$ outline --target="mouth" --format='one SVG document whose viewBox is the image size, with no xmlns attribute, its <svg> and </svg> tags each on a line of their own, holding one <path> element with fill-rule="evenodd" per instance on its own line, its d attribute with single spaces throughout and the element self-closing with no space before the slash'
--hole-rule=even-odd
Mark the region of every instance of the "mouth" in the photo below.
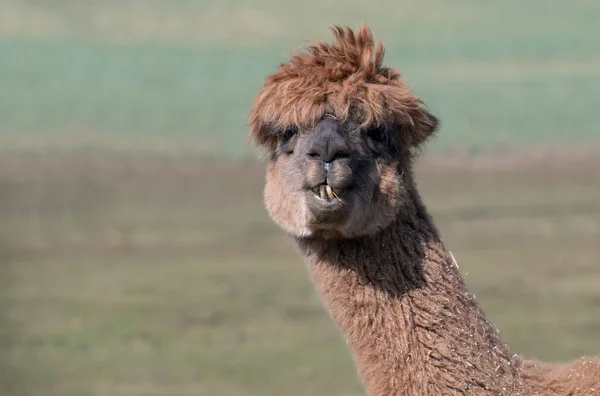
<svg viewBox="0 0 600 396">
<path fill-rule="evenodd" d="M 318 186 L 312 189 L 313 193 L 317 199 L 327 202 L 332 202 L 337 201 L 342 202 L 338 195 L 332 187 L 326 183 Z"/>
</svg>

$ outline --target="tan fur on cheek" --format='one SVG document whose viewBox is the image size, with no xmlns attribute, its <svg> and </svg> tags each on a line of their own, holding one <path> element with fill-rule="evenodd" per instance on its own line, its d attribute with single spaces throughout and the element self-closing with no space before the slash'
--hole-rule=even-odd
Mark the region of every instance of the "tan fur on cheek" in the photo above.
<svg viewBox="0 0 600 396">
<path fill-rule="evenodd" d="M 287 232 L 298 237 L 305 237 L 311 235 L 311 231 L 307 226 L 307 206 L 305 200 L 305 196 L 301 191 L 295 190 L 282 180 L 280 169 L 275 161 L 271 161 L 268 165 L 264 194 L 265 207 L 274 221 Z"/>
<path fill-rule="evenodd" d="M 387 164 L 377 164 L 380 171 L 380 181 L 378 185 L 378 191 L 380 195 L 386 203 L 386 206 L 391 209 L 391 214 L 395 215 L 402 204 L 400 197 L 403 196 L 400 182 L 401 178 L 398 174 L 395 167 Z"/>
<path fill-rule="evenodd" d="M 370 197 L 370 201 L 367 205 L 361 204 L 353 210 L 351 216 L 340 231 L 343 236 L 349 237 L 353 237 L 361 235 L 373 234 L 386 227 L 393 221 L 400 211 L 404 203 L 402 199 L 404 195 L 404 190 L 400 182 L 401 178 L 397 173 L 395 165 L 391 164 L 377 163 L 378 182 L 374 184 L 374 188 Z"/>
</svg>

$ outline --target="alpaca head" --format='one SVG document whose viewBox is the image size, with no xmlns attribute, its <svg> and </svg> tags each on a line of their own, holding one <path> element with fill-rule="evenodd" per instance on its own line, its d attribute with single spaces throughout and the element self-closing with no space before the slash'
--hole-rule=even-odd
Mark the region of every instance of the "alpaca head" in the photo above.
<svg viewBox="0 0 600 396">
<path fill-rule="evenodd" d="M 415 152 L 437 129 L 437 120 L 423 108 L 422 103 L 399 78 L 400 73 L 382 65 L 384 49 L 380 42 L 375 43 L 370 30 L 362 25 L 356 33 L 335 26 L 333 44 L 314 43 L 303 52 L 292 55 L 288 63 L 283 64 L 267 78 L 253 105 L 250 118 L 250 138 L 269 155 L 264 199 L 267 209 L 276 223 L 296 237 L 354 237 L 373 233 L 389 224 L 408 200 L 407 186 L 411 181 L 411 162 Z"/>
</svg>

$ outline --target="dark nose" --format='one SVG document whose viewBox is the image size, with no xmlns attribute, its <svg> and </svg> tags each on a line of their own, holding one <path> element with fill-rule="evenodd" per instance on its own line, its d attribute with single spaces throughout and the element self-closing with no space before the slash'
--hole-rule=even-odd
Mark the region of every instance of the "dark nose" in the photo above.
<svg viewBox="0 0 600 396">
<path fill-rule="evenodd" d="M 341 124 L 336 120 L 331 118 L 326 118 L 318 123 L 311 138 L 309 149 L 307 155 L 314 159 L 319 159 L 323 161 L 326 171 L 328 171 L 331 163 L 337 159 L 344 158 L 349 156 L 349 150 L 344 137 Z"/>
</svg>

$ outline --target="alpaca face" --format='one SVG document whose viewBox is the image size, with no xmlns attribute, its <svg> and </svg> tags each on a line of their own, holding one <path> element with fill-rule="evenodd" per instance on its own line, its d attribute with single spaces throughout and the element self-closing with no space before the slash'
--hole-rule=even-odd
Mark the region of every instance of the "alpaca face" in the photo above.
<svg viewBox="0 0 600 396">
<path fill-rule="evenodd" d="M 401 208 L 404 198 L 403 172 L 410 163 L 410 152 L 399 147 L 393 133 L 384 126 L 361 127 L 359 123 L 349 120 L 341 121 L 334 115 L 327 115 L 311 129 L 301 129 L 293 126 L 277 132 L 278 142 L 269 164 L 265 189 L 265 204 L 272 218 L 287 231 L 297 237 L 307 237 L 314 236 L 326 238 L 344 237 L 349 238 L 373 233 L 389 224 Z"/>
<path fill-rule="evenodd" d="M 267 77 L 252 107 L 250 119 L 250 138 L 270 155 L 265 190 L 265 204 L 273 219 L 288 232 L 298 237 L 349 238 L 372 233 L 387 226 L 396 216 L 407 198 L 407 187 L 411 181 L 410 164 L 414 148 L 422 145 L 436 130 L 438 121 L 423 108 L 423 103 L 400 78 L 400 72 L 383 65 L 384 47 L 374 40 L 370 29 L 363 25 L 356 34 L 349 29 L 335 28 L 333 44 L 319 43 L 309 46 L 305 52 L 292 55 L 289 61 Z"/>
</svg>

